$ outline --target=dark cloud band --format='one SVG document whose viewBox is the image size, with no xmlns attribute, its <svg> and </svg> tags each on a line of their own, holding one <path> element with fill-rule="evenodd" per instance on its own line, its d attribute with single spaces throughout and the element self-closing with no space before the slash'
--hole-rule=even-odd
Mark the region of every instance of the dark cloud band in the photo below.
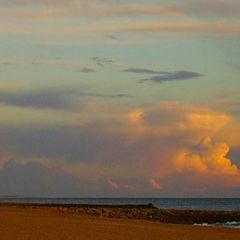
<svg viewBox="0 0 240 240">
<path fill-rule="evenodd" d="M 129 94 L 123 93 L 101 93 L 87 92 L 81 89 L 75 89 L 67 88 L 69 89 L 57 88 L 52 88 L 48 89 L 40 89 L 24 91 L 20 92 L 12 91 L 0 91 L 0 103 L 8 105 L 27 108 L 48 109 L 52 109 L 63 110 L 70 109 L 77 103 L 81 102 L 81 100 L 87 97 L 102 98 L 109 98 L 113 99 L 122 98 L 128 98 L 133 97 Z"/>
<path fill-rule="evenodd" d="M 198 73 L 184 70 L 180 71 L 169 72 L 165 71 L 160 71 L 148 69 L 136 68 L 131 68 L 123 70 L 123 72 L 133 73 L 140 74 L 144 74 L 155 75 L 151 77 L 143 79 L 138 82 L 142 83 L 148 81 L 159 83 L 182 80 L 194 79 L 195 78 L 203 77 L 205 75 Z"/>
<path fill-rule="evenodd" d="M 198 73 L 186 71 L 174 71 L 176 72 L 171 72 L 165 73 L 155 76 L 141 80 L 140 79 L 140 83 L 147 81 L 150 81 L 158 83 L 169 82 L 173 81 L 186 80 L 193 79 L 201 77 L 203 77 L 203 75 Z"/>
</svg>

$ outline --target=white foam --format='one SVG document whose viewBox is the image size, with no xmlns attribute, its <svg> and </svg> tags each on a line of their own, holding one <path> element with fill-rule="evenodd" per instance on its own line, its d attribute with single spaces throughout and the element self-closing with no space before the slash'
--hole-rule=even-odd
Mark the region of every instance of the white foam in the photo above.
<svg viewBox="0 0 240 240">
<path fill-rule="evenodd" d="M 205 223 L 198 224 L 196 223 L 193 225 L 198 226 L 213 227 L 222 227 L 231 228 L 235 228 L 240 229 L 240 222 L 236 221 L 232 221 L 232 222 L 219 223 L 219 222 L 213 224 Z"/>
</svg>

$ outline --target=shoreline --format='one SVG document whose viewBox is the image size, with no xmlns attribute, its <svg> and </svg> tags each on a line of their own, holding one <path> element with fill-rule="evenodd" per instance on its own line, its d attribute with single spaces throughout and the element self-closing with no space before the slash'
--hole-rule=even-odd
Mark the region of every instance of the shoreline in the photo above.
<svg viewBox="0 0 240 240">
<path fill-rule="evenodd" d="M 173 240 L 220 240 L 238 240 L 240 236 L 240 232 L 239 229 L 213 227 L 196 226 L 183 224 L 177 224 L 163 223 L 156 221 L 152 221 L 140 219 L 135 219 L 121 218 L 121 219 L 106 217 L 102 216 L 102 217 L 71 211 L 67 209 L 28 206 L 8 205 L 0 205 L 0 231 L 1 239 L 8 240 L 57 240 L 61 239 L 68 240 L 108 240 L 112 239 L 117 240 L 166 240 L 164 239 Z"/>
<path fill-rule="evenodd" d="M 188 210 L 166 209 L 160 209 L 156 207 L 151 203 L 147 204 L 136 205 L 126 204 L 128 205 L 96 204 L 72 204 L 32 203 L 0 203 L 0 208 L 13 208 L 36 209 L 44 209 L 54 211 L 61 213 L 70 213 L 76 215 L 95 216 L 93 217 L 104 218 L 129 219 L 138 220 L 145 220 L 153 222 L 169 223 L 176 224 L 199 224 L 206 223 L 210 224 L 232 222 L 240 222 L 240 211 L 224 211 L 202 210 Z"/>
</svg>

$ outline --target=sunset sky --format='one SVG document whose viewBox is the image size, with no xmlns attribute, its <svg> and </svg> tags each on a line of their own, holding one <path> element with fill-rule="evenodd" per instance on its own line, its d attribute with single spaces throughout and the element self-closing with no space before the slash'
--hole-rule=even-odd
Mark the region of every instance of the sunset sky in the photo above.
<svg viewBox="0 0 240 240">
<path fill-rule="evenodd" d="M 240 197 L 240 19 L 240 0 L 54 0 L 0 0 L 0 195 L 91 197 Z"/>
</svg>

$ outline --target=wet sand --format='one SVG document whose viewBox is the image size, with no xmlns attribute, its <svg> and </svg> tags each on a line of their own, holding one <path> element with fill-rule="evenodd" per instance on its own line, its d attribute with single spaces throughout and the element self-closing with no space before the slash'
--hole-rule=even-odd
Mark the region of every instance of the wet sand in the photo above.
<svg viewBox="0 0 240 240">
<path fill-rule="evenodd" d="M 38 208 L 15 206 L 0 206 L 0 239 L 7 240 L 17 239 L 20 240 L 36 240 L 41 239 L 45 240 L 52 239 L 61 240 L 76 239 L 87 240 L 91 239 L 96 240 L 126 240 L 130 239 L 163 240 L 226 240 L 240 240 L 240 230 L 236 229 L 218 228 L 175 224 L 168 224 L 143 220 L 106 218 L 104 217 L 96 217 L 83 214 L 79 214 L 66 210 L 58 210 L 44 207 Z"/>
</svg>

